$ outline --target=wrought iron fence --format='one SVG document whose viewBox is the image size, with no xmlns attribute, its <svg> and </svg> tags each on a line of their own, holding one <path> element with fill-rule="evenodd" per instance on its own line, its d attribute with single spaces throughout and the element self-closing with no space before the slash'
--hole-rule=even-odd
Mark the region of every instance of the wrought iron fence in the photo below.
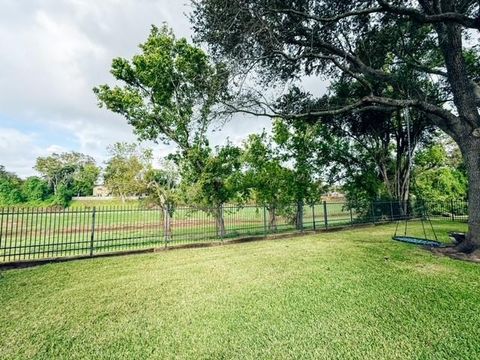
<svg viewBox="0 0 480 360">
<path fill-rule="evenodd" d="M 373 202 L 368 210 L 360 211 L 350 208 L 344 203 L 331 203 L 324 202 L 312 205 L 304 205 L 300 217 L 294 215 L 297 206 L 292 206 L 293 211 L 280 211 L 272 220 L 271 213 L 266 207 L 253 205 L 243 206 L 226 205 L 221 208 L 224 225 L 224 232 L 219 231 L 219 225 L 209 209 L 199 209 L 182 206 L 173 209 L 167 213 L 160 208 L 130 207 L 107 207 L 52 209 L 46 208 L 0 208 L 0 263 L 13 262 L 17 261 L 80 256 L 93 256 L 97 254 L 174 246 L 192 243 L 219 241 L 247 236 L 264 235 L 275 233 L 328 229 L 341 226 L 352 226 L 356 224 L 388 222 L 403 219 L 407 216 L 421 216 L 403 210 L 406 206 L 398 202 Z M 458 220 L 466 219 L 466 202 L 451 202 L 447 204 L 429 203 L 422 204 L 430 216 Z"/>
</svg>

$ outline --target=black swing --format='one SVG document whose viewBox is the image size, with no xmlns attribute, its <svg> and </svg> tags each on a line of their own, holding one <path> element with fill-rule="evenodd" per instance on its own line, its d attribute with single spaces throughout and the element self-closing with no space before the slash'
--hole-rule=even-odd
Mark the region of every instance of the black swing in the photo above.
<svg viewBox="0 0 480 360">
<path fill-rule="evenodd" d="M 395 232 L 392 238 L 394 240 L 408 243 L 426 246 L 435 247 L 441 247 L 442 243 L 438 241 L 438 239 L 431 220 L 428 216 L 423 205 L 420 210 L 420 218 L 424 234 L 424 238 L 416 236 L 407 236 L 408 223 L 412 216 L 411 214 L 408 214 L 409 207 L 407 203 L 407 205 L 403 211 L 403 214 L 397 222 Z M 406 108 L 405 114 L 407 131 L 408 153 L 408 164 L 410 170 L 412 166 L 412 155 L 410 133 L 410 119 L 409 108 Z M 425 221 L 428 221 L 432 230 L 435 240 L 428 239 L 425 227 Z M 403 218 L 405 221 L 405 226 L 403 235 L 398 235 L 398 230 L 400 222 Z M 412 214 L 415 215 L 415 212 Z"/>
</svg>

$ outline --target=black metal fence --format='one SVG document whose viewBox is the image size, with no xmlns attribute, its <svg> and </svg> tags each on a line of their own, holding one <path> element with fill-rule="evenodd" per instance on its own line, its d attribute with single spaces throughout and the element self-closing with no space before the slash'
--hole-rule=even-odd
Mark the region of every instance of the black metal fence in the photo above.
<svg viewBox="0 0 480 360">
<path fill-rule="evenodd" d="M 147 208 L 139 206 L 53 209 L 45 208 L 0 208 L 0 262 L 4 263 L 17 261 L 79 256 L 92 256 L 104 253 L 137 250 L 159 247 L 166 247 L 193 243 L 219 241 L 241 237 L 285 232 L 319 230 L 342 226 L 352 226 L 356 224 L 388 222 L 412 217 L 425 216 L 455 220 L 465 220 L 467 215 L 467 202 L 431 203 L 422 203 L 422 211 L 414 213 L 412 204 L 407 205 L 397 202 L 373 202 L 368 210 L 359 211 L 350 208 L 344 203 L 322 203 L 303 206 L 302 216 L 298 217 L 291 211 L 278 212 L 273 222 L 270 212 L 264 206 L 223 206 L 222 210 L 225 232 L 219 232 L 219 224 L 212 215 L 212 211 L 196 209 L 191 207 L 177 207 L 167 219 L 161 208 Z"/>
<path fill-rule="evenodd" d="M 370 208 L 372 212 L 372 216 L 378 221 L 391 221 L 424 217 L 427 217 L 431 219 L 442 219 L 456 221 L 468 220 L 468 202 L 463 200 L 449 200 L 444 202 L 426 201 L 411 201 L 407 202 L 395 201 L 377 201 L 373 202 Z"/>
</svg>

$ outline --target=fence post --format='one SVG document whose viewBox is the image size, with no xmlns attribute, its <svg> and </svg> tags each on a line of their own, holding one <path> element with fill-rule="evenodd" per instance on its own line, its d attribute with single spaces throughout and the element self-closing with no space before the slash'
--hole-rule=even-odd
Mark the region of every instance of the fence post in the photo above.
<svg viewBox="0 0 480 360">
<path fill-rule="evenodd" d="M 3 222 L 4 214 L 4 207 L 0 208 L 0 250 L 2 247 L 1 243 L 2 245 L 3 230 L 3 226 L 4 220 Z M 8 222 L 8 217 L 7 219 L 7 224 Z"/>
<path fill-rule="evenodd" d="M 164 242 L 164 247 L 167 248 L 168 244 L 168 238 L 169 236 L 168 231 L 169 225 L 167 222 L 169 221 L 168 216 L 169 218 L 169 204 L 167 204 L 166 207 L 160 208 L 160 210 L 163 214 L 163 222 Z"/>
<path fill-rule="evenodd" d="M 94 247 L 95 229 L 96 210 L 96 208 L 94 205 L 92 212 L 92 224 L 91 228 L 90 245 L 90 256 L 92 257 L 94 253 Z"/>
<path fill-rule="evenodd" d="M 316 231 L 316 227 L 315 214 L 315 205 L 314 203 L 310 206 L 312 207 L 312 211 L 313 225 L 313 230 Z"/>
<path fill-rule="evenodd" d="M 328 218 L 327 209 L 327 205 L 326 201 L 323 201 L 324 215 L 324 221 L 325 229 L 328 229 Z"/>
<path fill-rule="evenodd" d="M 452 221 L 455 221 L 454 207 L 454 203 L 452 198 L 450 201 L 451 209 L 451 217 Z"/>
<path fill-rule="evenodd" d="M 376 222 L 375 221 L 375 213 L 374 206 L 374 202 L 373 200 L 371 204 L 372 208 L 372 219 L 374 226 Z"/>
<path fill-rule="evenodd" d="M 222 243 L 224 241 L 224 237 L 226 233 L 225 221 L 224 216 L 224 204 L 222 203 L 220 207 L 220 212 L 221 212 L 220 216 L 220 220 L 223 228 L 223 233 L 221 228 L 220 230 L 220 234 Z"/>
<path fill-rule="evenodd" d="M 264 204 L 263 209 L 263 214 L 264 236 L 268 235 L 267 234 L 267 216 L 266 211 L 267 213 L 266 207 Z"/>
</svg>

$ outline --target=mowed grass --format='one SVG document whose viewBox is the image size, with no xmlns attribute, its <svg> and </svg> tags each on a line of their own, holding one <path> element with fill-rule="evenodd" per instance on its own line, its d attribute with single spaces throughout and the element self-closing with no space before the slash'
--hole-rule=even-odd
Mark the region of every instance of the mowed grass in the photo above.
<svg viewBox="0 0 480 360">
<path fill-rule="evenodd" d="M 48 359 L 58 358 L 131 359 L 160 358 L 227 359 L 480 359 L 480 265 L 437 256 L 416 246 L 392 241 L 393 225 L 384 225 L 280 240 L 265 241 L 198 249 L 186 249 L 152 254 L 85 260 L 3 272 L 0 278 L 0 358 L 5 359 L 29 358 Z M 442 235 L 449 230 L 465 230 L 464 224 L 444 222 L 436 225 Z"/>
</svg>

